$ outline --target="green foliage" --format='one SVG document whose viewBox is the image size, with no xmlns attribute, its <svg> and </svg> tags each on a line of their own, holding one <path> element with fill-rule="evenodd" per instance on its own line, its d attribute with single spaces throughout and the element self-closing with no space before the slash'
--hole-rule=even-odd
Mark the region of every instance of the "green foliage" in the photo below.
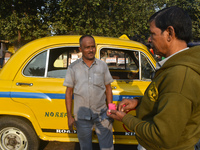
<svg viewBox="0 0 200 150">
<path fill-rule="evenodd" d="M 140 1 L 132 0 L 82 0 L 77 1 L 67 0 L 61 0 L 59 12 L 54 16 L 54 20 L 51 25 L 52 29 L 53 29 L 53 33 L 58 34 L 89 34 L 103 36 L 107 36 L 118 37 L 123 34 L 127 34 L 129 36 L 138 36 L 141 38 L 145 39 L 148 33 L 148 29 L 147 25 L 148 17 L 155 12 L 155 6 L 152 0 L 151 2 L 144 0 Z"/>
<path fill-rule="evenodd" d="M 200 37 L 200 0 L 177 0 L 171 1 L 167 0 L 163 1 L 153 0 L 152 1 L 146 0 L 136 1 L 138 0 L 30 0 L 0 0 L 0 38 L 11 41 L 20 46 L 27 42 L 41 37 L 53 35 L 81 34 L 88 34 L 100 36 L 105 36 L 118 37 L 125 34 L 137 41 L 144 42 L 147 40 L 149 34 L 148 23 L 148 18 L 158 10 L 165 7 L 177 5 L 189 12 L 193 22 L 193 26 L 194 40 L 198 40 Z"/>
<path fill-rule="evenodd" d="M 48 26 L 47 23 L 42 20 L 42 8 L 45 4 L 43 0 L 31 0 L 33 1 L 25 0 L 1 0 L 0 3 L 0 18 L 1 22 L 0 26 L 1 38 L 3 38 L 12 42 L 18 47 L 22 46 L 25 43 L 31 40 L 39 38 L 47 35 Z"/>
</svg>

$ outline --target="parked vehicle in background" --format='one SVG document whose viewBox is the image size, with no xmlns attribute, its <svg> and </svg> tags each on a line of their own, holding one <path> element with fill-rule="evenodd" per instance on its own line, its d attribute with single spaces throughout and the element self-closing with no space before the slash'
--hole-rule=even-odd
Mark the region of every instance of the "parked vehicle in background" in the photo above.
<svg viewBox="0 0 200 150">
<path fill-rule="evenodd" d="M 5 150 L 30 149 L 34 150 L 38 149 L 40 140 L 50 141 L 73 142 L 78 142 L 77 134 L 70 133 L 67 123 L 67 116 L 65 104 L 65 87 L 63 85 L 67 67 L 74 61 L 81 57 L 78 49 L 80 36 L 53 36 L 36 40 L 25 45 L 14 54 L 5 65 L 0 72 L 0 135 L 1 139 L 0 144 L 0 149 Z M 155 60 L 148 50 L 143 44 L 126 39 L 102 37 L 93 37 L 95 38 L 97 50 L 96 57 L 106 62 L 115 81 L 111 84 L 113 92 L 113 101 L 117 104 L 124 98 L 132 98 L 142 96 L 145 90 L 151 81 L 152 74 L 155 70 Z M 134 133 L 127 128 L 123 123 L 115 120 L 113 125 L 114 141 L 115 144 L 137 144 Z M 93 138 L 93 142 L 99 142 L 94 131 Z M 135 114 L 135 109 L 127 113 Z"/>
</svg>

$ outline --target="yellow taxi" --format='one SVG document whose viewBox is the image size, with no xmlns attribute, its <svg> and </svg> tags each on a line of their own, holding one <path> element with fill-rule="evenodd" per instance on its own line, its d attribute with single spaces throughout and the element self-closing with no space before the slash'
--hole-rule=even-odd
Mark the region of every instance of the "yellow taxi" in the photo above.
<svg viewBox="0 0 200 150">
<path fill-rule="evenodd" d="M 38 150 L 40 140 L 50 141 L 73 142 L 78 142 L 77 134 L 75 128 L 75 133 L 70 133 L 67 123 L 67 116 L 65 104 L 65 88 L 63 84 L 67 68 L 70 64 L 81 57 L 81 54 L 78 49 L 80 36 L 54 36 L 43 38 L 30 42 L 17 51 L 4 66 L 0 72 L 0 149 L 7 150 L 27 149 Z M 114 80 L 112 84 L 111 83 L 113 94 L 113 102 L 117 104 L 124 98 L 132 98 L 142 96 L 145 90 L 151 81 L 151 77 L 155 70 L 155 60 L 145 45 L 125 38 L 114 38 L 94 36 L 96 43 L 97 52 L 96 53 L 96 58 L 106 62 L 109 68 L 111 74 Z M 121 122 L 115 120 L 113 126 L 113 135 L 115 144 L 137 144 L 134 133 L 130 130 Z M 94 131 L 93 138 L 93 142 L 97 144 L 98 140 Z M 135 114 L 135 109 L 127 113 Z"/>
</svg>

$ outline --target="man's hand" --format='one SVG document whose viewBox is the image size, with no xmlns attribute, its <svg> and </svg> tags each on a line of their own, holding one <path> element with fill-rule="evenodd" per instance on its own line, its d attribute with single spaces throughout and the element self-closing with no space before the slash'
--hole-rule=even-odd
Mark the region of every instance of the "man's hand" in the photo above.
<svg viewBox="0 0 200 150">
<path fill-rule="evenodd" d="M 139 102 L 139 100 L 137 99 L 124 99 L 119 103 L 118 108 L 119 111 L 127 112 L 133 109 L 135 109 Z"/>
<path fill-rule="evenodd" d="M 75 119 L 71 116 L 69 117 L 68 118 L 68 125 L 70 132 L 74 133 L 73 129 L 73 125 L 76 129 Z"/>
<path fill-rule="evenodd" d="M 127 114 L 125 112 L 114 110 L 108 110 L 107 112 L 107 116 L 111 118 L 115 119 L 119 121 L 122 121 L 123 117 Z"/>
</svg>

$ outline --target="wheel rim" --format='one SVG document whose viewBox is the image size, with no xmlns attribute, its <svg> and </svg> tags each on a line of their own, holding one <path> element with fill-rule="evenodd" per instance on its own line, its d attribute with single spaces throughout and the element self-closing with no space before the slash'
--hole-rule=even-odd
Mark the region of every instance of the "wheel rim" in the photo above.
<svg viewBox="0 0 200 150">
<path fill-rule="evenodd" d="M 11 127 L 9 127 L 2 129 L 0 132 L 0 137 L 1 139 L 0 144 L 0 148 L 2 148 L 2 150 L 27 150 L 28 144 L 27 138 L 26 137 L 23 132 L 22 133 L 19 129 Z"/>
</svg>

